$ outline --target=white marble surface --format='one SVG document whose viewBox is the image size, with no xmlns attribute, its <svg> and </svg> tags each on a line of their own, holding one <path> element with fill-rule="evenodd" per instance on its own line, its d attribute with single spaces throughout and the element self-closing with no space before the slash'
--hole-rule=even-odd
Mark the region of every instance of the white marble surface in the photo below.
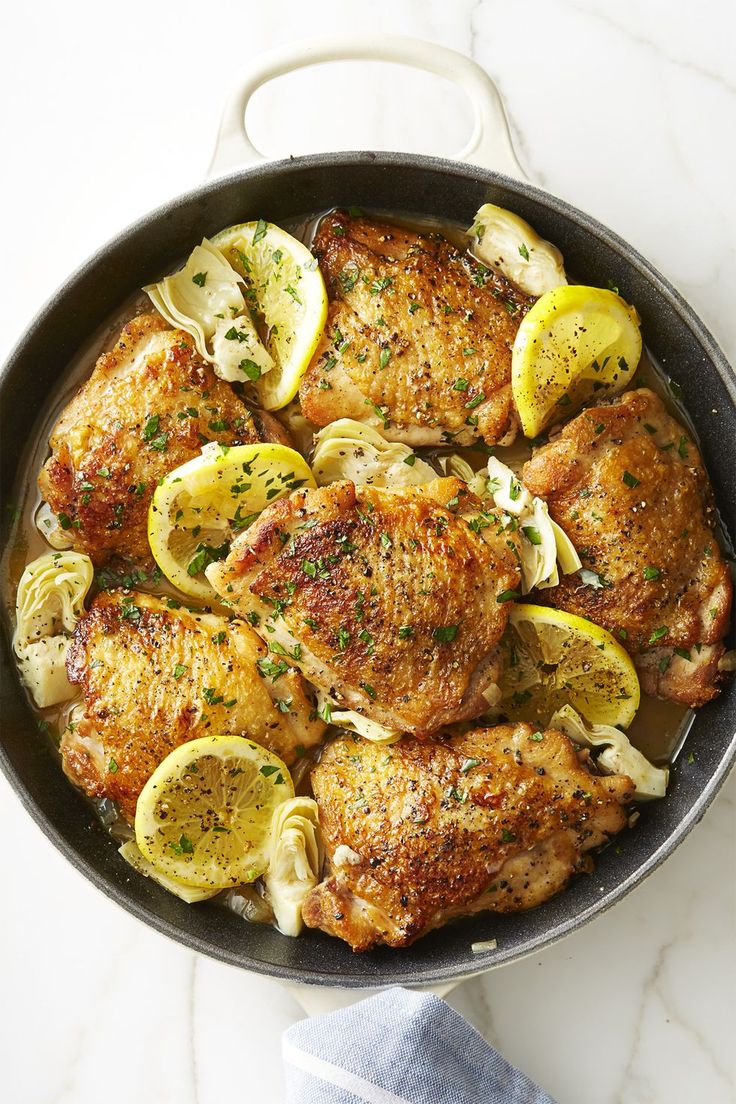
<svg viewBox="0 0 736 1104">
<path fill-rule="evenodd" d="M 139 214 L 202 179 L 222 102 L 236 71 L 263 49 L 325 30 L 409 33 L 472 53 L 495 76 L 504 94 L 520 159 L 533 180 L 601 218 L 635 244 L 681 288 L 736 361 L 736 210 L 732 196 L 736 171 L 736 9 L 730 0 L 658 0 L 501 2 L 497 0 L 291 0 L 127 1 L 125 5 L 39 0 L 3 5 L 0 101 L 4 155 L 2 176 L 4 280 L 0 304 L 0 353 L 5 354 L 37 306 L 94 247 Z M 121 1104 L 130 1101 L 213 1104 L 224 1099 L 281 1100 L 280 1032 L 302 1014 L 294 996 L 274 982 L 242 974 L 184 950 L 145 928 L 104 899 L 55 853 L 0 778 L 3 902 L 0 918 L 0 1098 L 14 1104 Z M 693 1099 L 723 1104 L 736 1100 L 734 1053 L 734 866 L 736 778 L 732 778 L 707 816 L 676 854 L 640 889 L 596 923 L 544 953 L 461 986 L 450 999 L 500 1050 L 565 1104 L 685 1104 Z M 253 133 L 268 154 L 364 146 L 452 153 L 469 131 L 462 97 L 427 78 L 381 68 L 362 76 L 308 77 L 312 106 L 304 112 L 306 84 L 284 84 L 280 110 L 270 93 L 254 104 Z"/>
</svg>

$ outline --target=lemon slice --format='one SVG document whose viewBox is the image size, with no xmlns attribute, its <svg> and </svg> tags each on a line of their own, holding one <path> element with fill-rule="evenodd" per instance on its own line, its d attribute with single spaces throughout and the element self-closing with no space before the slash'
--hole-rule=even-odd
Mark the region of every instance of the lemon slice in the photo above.
<svg viewBox="0 0 736 1104">
<path fill-rule="evenodd" d="M 570 416 L 592 397 L 601 398 L 621 391 L 631 380 L 641 357 L 642 342 L 637 311 L 617 294 L 609 290 L 577 285 L 564 285 L 543 294 L 522 321 L 515 339 L 512 356 L 512 387 L 514 399 L 525 436 L 534 437 L 550 424 Z"/>
<path fill-rule="evenodd" d="M 289 770 L 277 756 L 244 737 L 215 735 L 184 743 L 168 755 L 151 776 L 138 798 L 135 821 L 136 842 L 144 858 L 161 874 L 181 884 L 214 891 L 254 881 L 267 869 L 269 859 L 273 813 L 282 803 L 295 797 Z"/>
<path fill-rule="evenodd" d="M 512 720 L 524 720 L 544 728 L 557 710 L 569 703 L 590 724 L 628 727 L 639 707 L 640 689 L 637 674 L 629 655 L 607 631 L 581 617 L 566 612 L 531 604 L 516 604 L 511 611 L 509 626 L 502 640 L 504 667 L 501 708 Z"/>
<path fill-rule="evenodd" d="M 246 298 L 251 309 L 261 316 L 267 335 L 266 346 L 275 363 L 269 371 L 254 380 L 262 405 L 269 410 L 281 409 L 294 398 L 323 331 L 327 314 L 327 295 L 323 279 L 316 260 L 304 244 L 273 224 L 260 220 L 226 228 L 211 240 L 244 279 L 248 289 Z"/>
<path fill-rule="evenodd" d="M 303 486 L 316 487 L 310 468 L 300 454 L 283 445 L 268 443 L 228 447 L 212 442 L 203 447 L 201 455 L 170 472 L 156 488 L 148 514 L 148 537 L 153 556 L 168 580 L 186 595 L 206 601 L 218 600 L 204 574 L 204 569 L 214 561 L 225 557 L 232 537 L 250 525 L 267 504 Z"/>
</svg>

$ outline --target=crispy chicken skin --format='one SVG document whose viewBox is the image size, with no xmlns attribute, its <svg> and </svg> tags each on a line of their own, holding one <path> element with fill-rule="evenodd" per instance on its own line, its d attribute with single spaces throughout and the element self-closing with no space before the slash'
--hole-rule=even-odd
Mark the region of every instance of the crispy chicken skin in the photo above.
<svg viewBox="0 0 736 1104">
<path fill-rule="evenodd" d="M 611 631 L 634 656 L 645 691 L 695 707 L 704 704 L 718 694 L 718 662 L 728 628 L 732 594 L 732 580 L 715 536 L 715 512 L 711 487 L 698 450 L 688 431 L 672 418 L 654 392 L 642 389 L 628 392 L 610 404 L 588 409 L 565 426 L 557 439 L 537 450 L 523 469 L 523 479 L 529 490 L 547 500 L 551 516 L 567 531 L 585 567 L 599 577 L 595 585 L 584 585 L 578 575 L 563 575 L 559 587 L 542 593 L 538 599 L 587 618 Z"/>
<path fill-rule="evenodd" d="M 188 740 L 212 734 L 245 735 L 276 752 L 288 763 L 294 761 L 296 747 L 316 744 L 325 730 L 321 720 L 310 720 L 313 704 L 307 699 L 301 675 L 290 669 L 276 684 L 262 675 L 257 665 L 268 653 L 256 634 L 244 623 L 209 614 L 169 608 L 163 600 L 140 592 L 116 590 L 99 594 L 75 630 L 67 661 L 68 678 L 82 688 L 85 715 L 61 740 L 65 773 L 92 796 L 114 799 L 125 816 L 132 819 L 140 791 L 158 764 L 176 747 Z M 285 713 L 279 708 L 278 701 L 289 703 Z"/>
<path fill-rule="evenodd" d="M 115 554 L 146 564 L 152 562 L 146 532 L 147 511 L 157 482 L 168 472 L 199 454 L 202 444 L 212 440 L 231 445 L 284 435 L 273 419 L 260 423 L 227 383 L 220 380 L 197 353 L 190 335 L 172 328 L 156 314 L 139 315 L 125 326 L 115 347 L 100 357 L 92 374 L 63 411 L 50 436 L 51 455 L 38 475 L 41 494 L 61 520 L 74 549 L 89 555 L 98 566 Z"/>
<path fill-rule="evenodd" d="M 488 444 L 513 440 L 517 427 L 511 392 L 511 350 L 520 321 L 532 301 L 496 272 L 489 270 L 436 233 L 422 234 L 365 218 L 354 218 L 336 211 L 322 219 L 314 241 L 331 302 L 325 335 L 303 380 L 300 395 L 304 415 L 321 426 L 345 416 L 377 426 L 391 439 L 417 444 L 439 444 L 449 433 L 461 445 L 481 436 Z"/>
<path fill-rule="evenodd" d="M 602 844 L 625 826 L 634 784 L 625 776 L 598 777 L 588 772 L 568 738 L 553 729 L 534 739 L 531 726 L 520 724 L 477 729 L 441 742 L 405 739 L 389 747 L 346 736 L 329 745 L 311 775 L 330 867 L 326 878 L 308 896 L 302 909 L 305 923 L 343 939 L 357 952 L 382 944 L 400 948 L 454 918 L 485 910 L 512 912 L 536 906 L 564 888 L 573 872 L 591 868 L 586 852 Z"/>
<path fill-rule="evenodd" d="M 498 598 L 519 584 L 519 570 L 513 549 L 490 528 L 478 534 L 468 524 L 479 504 L 458 479 L 448 478 L 393 493 L 343 481 L 315 490 L 301 490 L 271 505 L 233 544 L 227 561 L 210 566 L 208 576 L 218 592 L 242 616 L 252 616 L 270 647 L 290 656 L 313 683 L 351 709 L 394 729 L 424 736 L 453 721 L 474 718 L 489 707 L 483 692 L 497 683 L 499 661 L 496 646 L 507 622 L 509 603 Z"/>
</svg>

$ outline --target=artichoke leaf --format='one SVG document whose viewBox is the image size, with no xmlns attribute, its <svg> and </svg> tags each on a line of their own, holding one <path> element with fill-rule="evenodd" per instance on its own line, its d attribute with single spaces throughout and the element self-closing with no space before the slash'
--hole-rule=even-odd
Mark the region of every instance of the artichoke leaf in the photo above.
<svg viewBox="0 0 736 1104">
<path fill-rule="evenodd" d="M 372 427 L 350 419 L 340 419 L 319 432 L 315 438 L 315 449 L 311 466 L 318 485 L 323 486 L 342 479 L 349 479 L 357 485 L 370 485 L 390 490 L 400 487 L 421 485 L 437 477 L 435 470 L 405 445 L 387 441 Z"/>
<path fill-rule="evenodd" d="M 590 748 L 603 748 L 597 759 L 598 764 L 611 774 L 626 775 L 632 779 L 635 787 L 635 797 L 641 801 L 665 797 L 670 772 L 666 769 L 653 766 L 639 750 L 632 745 L 625 733 L 615 727 L 603 724 L 587 727 L 581 716 L 569 705 L 565 705 L 552 716 L 549 726 L 561 731 L 575 743 Z"/>
<path fill-rule="evenodd" d="M 298 796 L 279 805 L 272 819 L 269 865 L 263 879 L 267 901 L 271 905 L 278 928 L 285 935 L 295 937 L 299 935 L 303 926 L 301 910 L 306 897 L 319 880 L 323 859 L 323 849 L 319 827 L 318 806 L 312 798 Z"/>
<path fill-rule="evenodd" d="M 401 737 L 402 733 L 371 720 L 354 710 L 346 710 L 337 705 L 322 691 L 318 689 L 317 694 L 318 711 L 325 723 L 346 729 L 375 743 L 390 744 L 398 741 Z"/>
<path fill-rule="evenodd" d="M 70 641 L 68 637 L 60 635 L 53 635 L 25 646 L 19 656 L 19 667 L 22 678 L 37 706 L 42 709 L 58 704 L 69 699 L 76 692 L 67 679 L 66 658 Z"/>
<path fill-rule="evenodd" d="M 273 367 L 274 360 L 261 341 L 241 290 L 243 279 L 222 253 L 205 237 L 200 246 L 195 247 L 183 268 L 144 289 L 158 311 L 171 325 L 184 330 L 192 336 L 199 354 L 212 365 L 218 377 L 231 381 L 255 380 Z"/>
<path fill-rule="evenodd" d="M 16 599 L 16 627 L 13 639 L 13 648 L 20 662 L 21 674 L 37 705 L 44 708 L 72 698 L 76 692 L 66 678 L 65 662 L 68 640 L 84 610 L 84 601 L 93 580 L 94 570 L 90 557 L 69 550 L 44 554 L 27 565 L 19 583 Z"/>
<path fill-rule="evenodd" d="M 525 220 L 504 208 L 488 203 L 480 208 L 468 233 L 475 256 L 489 268 L 499 270 L 509 281 L 528 295 L 537 297 L 568 282 L 565 274 L 562 255 L 556 247 L 543 239 Z"/>
<path fill-rule="evenodd" d="M 486 483 L 483 472 L 476 472 L 460 454 L 453 453 L 440 459 L 439 463 L 445 475 L 455 477 L 466 483 L 470 491 L 480 499 L 485 495 Z"/>
<path fill-rule="evenodd" d="M 522 572 L 522 593 L 527 594 L 535 588 L 542 589 L 553 587 L 559 584 L 559 569 L 566 575 L 579 569 L 581 562 L 567 534 L 550 518 L 547 505 L 542 499 L 532 496 L 519 477 L 496 457 L 491 457 L 488 462 L 488 480 L 487 487 L 496 507 L 506 514 L 506 527 L 512 529 L 518 534 L 517 543 Z"/>
</svg>

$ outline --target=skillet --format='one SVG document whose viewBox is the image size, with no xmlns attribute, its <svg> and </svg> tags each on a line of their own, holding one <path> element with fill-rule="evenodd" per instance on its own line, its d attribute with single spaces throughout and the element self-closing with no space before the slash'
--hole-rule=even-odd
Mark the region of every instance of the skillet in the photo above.
<svg viewBox="0 0 736 1104">
<path fill-rule="evenodd" d="M 408 38 L 375 41 L 339 39 L 283 50 L 265 57 L 231 98 L 224 115 L 211 168 L 215 174 L 260 157 L 245 134 L 245 108 L 254 91 L 267 81 L 300 66 L 347 58 L 404 62 L 452 79 L 465 89 L 475 110 L 474 132 L 462 158 L 491 168 L 408 154 L 363 152 L 317 154 L 228 172 L 151 213 L 104 246 L 60 288 L 38 315 L 0 372 L 0 483 L 4 502 L 16 501 L 17 477 L 41 423 L 40 412 L 77 351 L 130 294 L 169 269 L 198 241 L 228 225 L 261 217 L 287 226 L 335 206 L 353 205 L 470 224 L 479 205 L 489 201 L 514 210 L 561 249 L 568 269 L 582 282 L 605 287 L 610 279 L 640 313 L 645 344 L 682 391 L 682 399 L 698 435 L 726 532 L 736 534 L 736 378 L 710 333 L 679 294 L 644 258 L 608 229 L 566 203 L 525 182 L 512 148 L 504 113 L 496 88 L 474 63 L 449 50 Z M 143 877 L 132 876 L 89 805 L 64 777 L 50 741 L 40 733 L 16 674 L 10 644 L 11 625 L 3 618 L 0 764 L 26 809 L 61 852 L 104 893 L 141 920 L 193 949 L 246 969 L 300 983 L 347 987 L 432 984 L 457 980 L 539 950 L 611 907 L 668 857 L 706 811 L 736 757 L 736 684 L 732 681 L 717 700 L 696 714 L 673 770 L 668 798 L 642 809 L 638 826 L 598 856 L 594 876 L 576 878 L 566 892 L 528 913 L 506 916 L 483 914 L 431 933 L 406 951 L 379 950 L 357 957 L 341 942 L 311 930 L 292 940 L 265 925 L 247 925 L 232 912 L 211 906 L 188 906 Z M 473 954 L 472 944 L 493 939 L 497 947 Z"/>
</svg>

